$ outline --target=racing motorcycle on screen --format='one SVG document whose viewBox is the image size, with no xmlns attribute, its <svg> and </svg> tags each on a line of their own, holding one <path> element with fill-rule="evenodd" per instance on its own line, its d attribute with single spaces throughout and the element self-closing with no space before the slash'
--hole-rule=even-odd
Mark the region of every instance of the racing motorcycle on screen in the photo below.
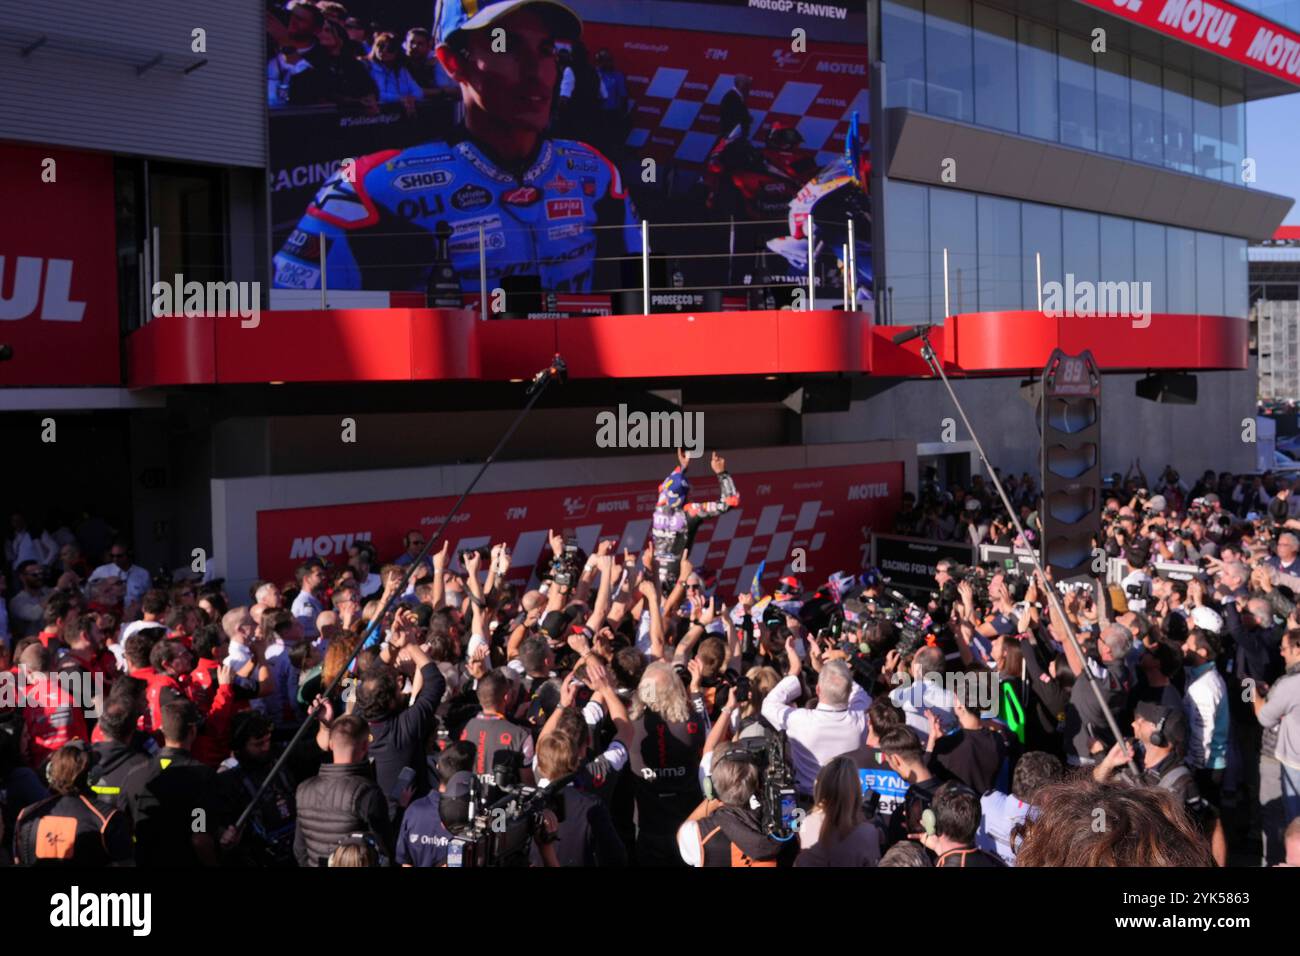
<svg viewBox="0 0 1300 956">
<path fill-rule="evenodd" d="M 842 275 L 839 264 L 848 240 L 848 221 L 852 218 L 855 239 L 856 281 L 858 304 L 870 301 L 873 278 L 870 250 L 871 225 L 872 221 L 868 194 L 861 183 L 867 182 L 860 167 L 854 168 L 849 157 L 841 154 L 817 172 L 796 194 L 788 204 L 788 235 L 770 239 L 766 243 L 767 249 L 781 257 L 790 267 L 786 277 L 801 283 L 806 283 L 808 264 L 807 224 L 811 217 L 813 224 L 814 254 L 819 285 L 825 284 L 826 291 L 818 295 L 830 297 L 842 288 Z M 776 281 L 776 274 L 769 270 L 768 281 Z"/>
<path fill-rule="evenodd" d="M 816 169 L 815 153 L 803 146 L 803 138 L 796 128 L 778 120 L 769 130 L 762 149 L 757 148 L 743 135 L 739 125 L 713 147 L 706 162 L 704 182 L 707 189 L 706 206 L 712 214 L 724 219 L 730 217 L 744 221 L 778 220 L 785 218 L 789 204 Z"/>
</svg>

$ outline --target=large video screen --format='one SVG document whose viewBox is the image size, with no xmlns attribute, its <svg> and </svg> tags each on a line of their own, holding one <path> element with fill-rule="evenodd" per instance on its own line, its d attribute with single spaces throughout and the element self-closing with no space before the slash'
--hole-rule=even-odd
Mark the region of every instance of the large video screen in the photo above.
<svg viewBox="0 0 1300 956">
<path fill-rule="evenodd" d="M 268 4 L 268 85 L 275 288 L 416 292 L 477 302 L 480 292 L 507 297 L 553 293 L 604 296 L 610 310 L 641 299 L 643 220 L 649 224 L 650 285 L 657 290 L 687 290 L 744 307 L 775 307 L 794 300 L 808 279 L 807 219 L 812 216 L 817 298 L 840 299 L 848 261 L 854 261 L 859 308 L 871 298 L 868 59 L 865 14 L 847 4 L 769 0 L 526 2 L 371 0 L 308 3 Z M 853 223 L 854 255 L 846 256 L 850 219 Z"/>
</svg>

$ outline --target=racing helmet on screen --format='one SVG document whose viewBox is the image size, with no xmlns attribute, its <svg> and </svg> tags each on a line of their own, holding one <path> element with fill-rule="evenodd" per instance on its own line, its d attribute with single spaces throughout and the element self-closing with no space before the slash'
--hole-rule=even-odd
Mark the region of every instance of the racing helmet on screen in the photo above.
<svg viewBox="0 0 1300 956">
<path fill-rule="evenodd" d="M 575 12 L 558 0 L 438 0 L 435 16 L 435 47 L 448 44 L 453 34 L 463 30 L 476 30 L 490 26 L 516 10 L 526 7 L 533 7 L 553 24 L 559 37 L 571 40 L 580 38 L 582 28 L 581 20 Z"/>
</svg>

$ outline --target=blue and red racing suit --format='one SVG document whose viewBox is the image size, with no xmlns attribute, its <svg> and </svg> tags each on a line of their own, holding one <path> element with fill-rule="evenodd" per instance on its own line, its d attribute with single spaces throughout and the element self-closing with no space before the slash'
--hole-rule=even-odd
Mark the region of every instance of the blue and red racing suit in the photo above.
<svg viewBox="0 0 1300 956">
<path fill-rule="evenodd" d="M 725 471 L 717 474 L 720 487 L 716 500 L 692 502 L 687 501 L 690 489 L 689 482 L 679 465 L 659 485 L 659 493 L 652 519 L 651 531 L 655 562 L 662 592 L 666 594 L 672 590 L 679 577 L 681 557 L 691 548 L 699 526 L 705 519 L 718 516 L 739 505 L 740 498 L 733 479 Z"/>
<path fill-rule="evenodd" d="M 436 252 L 436 228 L 444 221 L 451 230 L 448 252 L 463 292 L 479 291 L 479 226 L 483 227 L 489 289 L 499 288 L 505 276 L 539 274 L 544 291 L 590 291 L 598 259 L 641 253 L 639 220 L 615 165 L 594 148 L 572 140 L 542 140 L 535 157 L 519 174 L 502 166 L 471 140 L 464 137 L 371 154 L 355 160 L 353 183 L 340 172 L 325 183 L 273 261 L 275 288 L 320 289 L 320 242 L 326 242 L 326 284 L 332 289 L 425 291 Z M 611 280 L 618 281 L 617 263 L 606 265 Z"/>
</svg>

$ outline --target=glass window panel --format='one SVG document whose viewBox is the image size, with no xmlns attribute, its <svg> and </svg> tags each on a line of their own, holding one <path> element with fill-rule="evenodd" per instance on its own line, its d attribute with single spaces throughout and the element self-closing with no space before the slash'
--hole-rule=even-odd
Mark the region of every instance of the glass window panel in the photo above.
<svg viewBox="0 0 1300 956">
<path fill-rule="evenodd" d="M 974 4 L 974 17 L 975 122 L 980 125 L 1015 132 L 1017 128 L 1017 103 L 1011 92 L 1016 89 L 1016 65 L 1015 18 L 1011 15 L 980 4 Z"/>
<path fill-rule="evenodd" d="M 1060 138 L 1062 143 L 1091 150 L 1096 149 L 1096 83 L 1090 41 L 1062 32 L 1058 36 L 1060 56 L 1059 72 L 1060 94 Z"/>
<path fill-rule="evenodd" d="M 1027 306 L 1036 309 L 1039 290 L 1035 287 L 1036 273 L 1035 254 L 1041 254 L 1041 276 L 1043 284 L 1063 281 L 1061 242 L 1061 209 L 1030 203 L 1025 203 L 1021 205 L 1022 221 L 1022 259 L 1024 266 L 1025 301 Z"/>
<path fill-rule="evenodd" d="M 886 100 L 887 105 L 922 111 L 926 110 L 925 85 L 924 21 L 921 0 L 886 0 L 881 7 L 883 50 L 887 65 Z"/>
<path fill-rule="evenodd" d="M 1130 220 L 1116 217 L 1100 216 L 1100 281 L 1109 282 L 1130 282 L 1135 280 L 1134 245 L 1134 223 Z"/>
<path fill-rule="evenodd" d="M 929 244 L 927 187 L 885 179 L 887 297 L 890 323 L 906 325 L 924 324 L 930 322 Z"/>
<path fill-rule="evenodd" d="M 1223 181 L 1242 185 L 1242 162 L 1245 157 L 1245 111 L 1242 92 L 1224 87 L 1221 91 L 1221 133 L 1223 166 L 1221 172 Z"/>
<path fill-rule="evenodd" d="M 1067 276 L 1073 275 L 1075 284 L 1083 282 L 1096 283 L 1100 274 L 1099 219 L 1097 214 L 1066 209 L 1062 215 L 1063 255 L 1063 270 Z"/>
<path fill-rule="evenodd" d="M 1197 78 L 1193 86 L 1194 101 L 1193 108 L 1195 164 L 1196 172 L 1202 176 L 1221 179 L 1224 165 L 1222 151 L 1220 93 L 1217 85 Z"/>
<path fill-rule="evenodd" d="M 1166 267 L 1168 310 L 1177 314 L 1193 314 L 1196 310 L 1196 258 L 1195 235 L 1192 230 L 1168 227 L 1166 231 Z"/>
<path fill-rule="evenodd" d="M 1056 32 L 1052 28 L 1022 19 L 1017 22 L 1019 42 L 1017 62 L 1018 70 L 1019 130 L 1022 134 L 1052 141 L 1058 140 L 1057 63 L 1055 52 Z"/>
<path fill-rule="evenodd" d="M 1193 142 L 1193 106 L 1191 94 L 1191 81 L 1186 75 L 1170 69 L 1164 69 L 1163 75 L 1164 133 L 1164 163 L 1166 167 L 1189 173 L 1195 172 Z"/>
<path fill-rule="evenodd" d="M 1198 313 L 1206 315 L 1224 315 L 1224 262 L 1223 237 L 1216 234 L 1198 232 L 1195 237 L 1196 255 L 1196 307 Z"/>
<path fill-rule="evenodd" d="M 1246 240 L 1233 237 L 1223 237 L 1224 257 L 1224 314 L 1244 318 L 1248 315 L 1248 298 L 1249 294 L 1247 248 Z"/>
<path fill-rule="evenodd" d="M 925 22 L 928 113 L 965 121 L 974 121 L 974 98 L 971 8 L 968 0 L 927 0 Z"/>
<path fill-rule="evenodd" d="M 1132 159 L 1157 165 L 1163 164 L 1162 96 L 1160 67 L 1149 62 L 1135 57 L 1131 62 L 1132 144 Z"/>
<path fill-rule="evenodd" d="M 1130 110 L 1129 58 L 1127 54 L 1108 48 L 1106 54 L 1096 56 L 1097 115 L 1098 149 L 1107 154 L 1127 158 L 1131 155 L 1132 144 Z"/>
<path fill-rule="evenodd" d="M 1021 244 L 1020 205 L 1017 201 L 981 195 L 977 204 L 979 255 L 978 306 L 981 311 L 1006 310 L 1017 310 L 1034 307 L 1035 303 L 1025 300 L 1022 282 L 1023 254 Z"/>
<path fill-rule="evenodd" d="M 1166 230 L 1164 226 L 1143 222 L 1134 222 L 1134 279 L 1140 283 L 1149 283 L 1149 294 L 1144 291 L 1143 299 L 1149 302 L 1153 312 L 1170 312 L 1166 276 Z"/>
<path fill-rule="evenodd" d="M 978 263 L 977 253 L 976 198 L 973 194 L 932 187 L 930 191 L 930 269 L 932 302 L 931 311 L 937 322 L 944 314 L 944 248 L 948 251 L 948 281 L 949 307 L 951 314 L 977 311 Z"/>
</svg>

